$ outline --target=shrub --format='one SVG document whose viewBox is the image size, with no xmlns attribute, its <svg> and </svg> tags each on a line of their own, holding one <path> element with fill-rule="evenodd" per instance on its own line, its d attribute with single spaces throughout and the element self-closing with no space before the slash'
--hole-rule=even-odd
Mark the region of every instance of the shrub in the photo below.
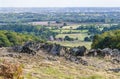
<svg viewBox="0 0 120 79">
<path fill-rule="evenodd" d="M 74 41 L 74 39 L 69 37 L 70 36 L 65 36 L 64 40 L 67 41 Z"/>
<path fill-rule="evenodd" d="M 11 46 L 20 45 L 24 44 L 24 42 L 31 41 L 40 41 L 40 40 L 37 36 L 25 34 L 18 33 L 10 31 L 0 31 L 0 47 L 7 47 Z"/>
<path fill-rule="evenodd" d="M 2 77 L 4 79 L 24 79 L 22 75 L 23 69 L 22 71 L 22 66 L 18 64 L 11 64 L 11 63 L 6 61 L 5 59 L 1 64 L 0 67 L 0 77 Z"/>
<path fill-rule="evenodd" d="M 87 37 L 86 38 L 85 36 L 84 41 L 91 41 L 91 38 Z"/>
<path fill-rule="evenodd" d="M 115 48 L 120 49 L 120 30 L 113 30 L 115 31 L 104 32 L 103 34 L 95 35 L 93 39 L 92 48 L 110 48 L 114 49 Z"/>
</svg>

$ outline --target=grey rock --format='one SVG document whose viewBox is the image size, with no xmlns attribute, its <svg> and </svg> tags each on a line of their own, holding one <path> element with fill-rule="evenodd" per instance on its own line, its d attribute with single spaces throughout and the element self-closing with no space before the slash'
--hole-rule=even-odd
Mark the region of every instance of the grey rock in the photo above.
<svg viewBox="0 0 120 79">
<path fill-rule="evenodd" d="M 69 50 L 71 55 L 78 56 L 84 56 L 87 50 L 88 49 L 84 46 L 78 46 L 80 47 L 76 47 L 72 48 Z"/>
</svg>

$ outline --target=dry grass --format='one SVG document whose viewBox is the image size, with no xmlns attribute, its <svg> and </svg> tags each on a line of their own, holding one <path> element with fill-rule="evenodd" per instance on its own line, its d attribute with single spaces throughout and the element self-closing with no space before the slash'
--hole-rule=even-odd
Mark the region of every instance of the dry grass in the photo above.
<svg viewBox="0 0 120 79">
<path fill-rule="evenodd" d="M 10 78 L 13 79 L 21 79 L 16 77 L 18 76 L 22 76 L 22 72 L 23 72 L 24 79 L 120 79 L 120 72 L 118 73 L 106 71 L 105 69 L 113 68 L 120 67 L 119 65 L 113 64 L 110 62 L 103 59 L 90 57 L 85 57 L 82 59 L 89 61 L 87 62 L 91 65 L 86 66 L 79 64 L 75 64 L 74 62 L 66 61 L 64 57 L 52 56 L 57 59 L 56 61 L 45 59 L 49 56 L 51 55 L 45 53 L 48 53 L 46 52 L 40 51 L 36 54 L 38 55 L 33 56 L 26 54 L 21 54 L 21 59 L 15 58 L 12 59 L 12 57 L 0 57 L 2 59 L 7 59 L 7 61 L 0 61 L 2 66 L 2 64 L 6 64 L 4 66 L 8 68 L 7 71 L 8 72 L 4 71 L 5 74 L 7 73 L 7 75 L 12 72 L 14 78 Z M 20 62 L 20 63 L 24 64 L 24 66 L 23 71 L 20 70 L 22 69 L 21 66 L 18 64 L 13 64 L 10 62 L 6 62 L 9 60 L 13 61 L 14 59 L 16 62 Z M 6 75 L 3 75 L 2 74 L 1 79 L 5 79 L 4 76 Z M 19 75 L 14 75 L 17 73 L 19 73 Z M 18 72 L 13 72 L 13 71 L 17 71 Z M 8 79 L 7 77 L 6 79 Z M 3 74 L 3 71 L 2 72 Z"/>
<path fill-rule="evenodd" d="M 86 66 L 86 67 L 82 65 L 76 65 L 75 63 L 65 62 L 60 64 L 58 63 L 52 62 L 54 61 L 48 61 L 52 63 L 52 65 L 47 64 L 41 65 L 37 67 L 33 67 L 29 69 L 31 69 L 29 73 L 26 77 L 28 79 L 44 79 L 42 78 L 47 79 L 119 79 L 120 77 L 120 76 L 115 75 L 112 73 L 108 73 L 104 71 L 99 69 L 100 70 L 95 70 L 96 68 L 94 70 Z"/>
<path fill-rule="evenodd" d="M 3 79 L 23 79 L 22 74 L 22 67 L 18 64 L 13 64 L 5 60 L 4 59 L 1 63 L 0 68 L 0 78 Z"/>
</svg>

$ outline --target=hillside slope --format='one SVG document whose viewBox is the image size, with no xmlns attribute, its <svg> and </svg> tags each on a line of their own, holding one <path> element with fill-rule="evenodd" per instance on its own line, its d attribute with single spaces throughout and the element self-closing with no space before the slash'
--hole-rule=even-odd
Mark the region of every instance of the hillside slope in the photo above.
<svg viewBox="0 0 120 79">
<path fill-rule="evenodd" d="M 4 59 L 12 63 L 19 63 L 23 65 L 23 75 L 25 78 L 26 79 L 120 79 L 120 72 L 116 72 L 108 71 L 108 69 L 111 69 L 120 68 L 120 66 L 119 64 L 115 64 L 111 63 L 108 59 L 103 59 L 95 57 L 83 57 L 81 58 L 88 62 L 88 66 L 83 65 L 81 64 L 77 64 L 68 60 L 67 60 L 63 57 L 54 56 L 49 54 L 45 51 L 41 50 L 37 52 L 37 54 L 33 56 L 28 54 L 22 53 L 17 53 L 10 50 L 10 48 L 0 48 L 0 60 L 2 61 Z"/>
</svg>

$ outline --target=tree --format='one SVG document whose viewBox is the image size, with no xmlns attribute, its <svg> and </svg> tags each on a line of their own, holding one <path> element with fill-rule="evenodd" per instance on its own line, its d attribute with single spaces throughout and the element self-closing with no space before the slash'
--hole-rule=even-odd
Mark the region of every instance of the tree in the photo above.
<svg viewBox="0 0 120 79">
<path fill-rule="evenodd" d="M 92 40 L 88 37 L 86 37 L 85 36 L 84 41 L 90 41 Z"/>
<path fill-rule="evenodd" d="M 103 34 L 95 35 L 93 39 L 92 48 L 104 48 L 108 47 L 109 48 L 113 48 L 114 49 L 115 48 L 120 49 L 119 45 L 120 47 L 120 30 L 116 30 L 112 31 L 104 32 Z"/>
<path fill-rule="evenodd" d="M 11 43 L 10 42 L 4 34 L 0 34 L 0 44 L 1 48 L 3 46 L 7 47 L 5 46 L 11 46 Z"/>
<path fill-rule="evenodd" d="M 29 41 L 41 41 L 41 39 L 33 35 L 28 34 L 30 35 L 27 34 L 23 34 L 9 31 L 0 31 L 0 47 L 3 47 L 1 46 L 5 47 L 17 45 L 21 45 L 26 42 Z"/>
<path fill-rule="evenodd" d="M 51 22 L 50 24 L 50 20 L 48 23 L 48 26 L 50 26 Z"/>
<path fill-rule="evenodd" d="M 67 26 L 67 23 L 63 23 L 63 26 Z"/>
<path fill-rule="evenodd" d="M 57 24 L 61 23 L 61 21 L 57 20 L 56 22 Z"/>
<path fill-rule="evenodd" d="M 73 41 L 75 39 L 68 37 L 70 36 L 65 36 L 64 40 L 67 41 Z"/>
</svg>

